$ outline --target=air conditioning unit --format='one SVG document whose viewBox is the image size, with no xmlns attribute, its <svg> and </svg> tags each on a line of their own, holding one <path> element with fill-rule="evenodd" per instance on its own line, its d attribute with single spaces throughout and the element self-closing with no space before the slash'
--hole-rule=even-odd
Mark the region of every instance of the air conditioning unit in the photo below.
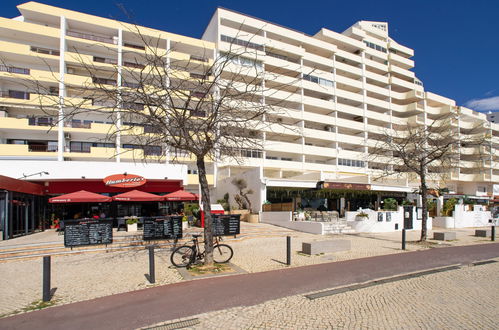
<svg viewBox="0 0 499 330">
<path fill-rule="evenodd" d="M 324 128 L 325 131 L 334 132 L 335 130 L 336 129 L 332 126 L 326 125 Z"/>
<path fill-rule="evenodd" d="M 64 139 L 69 140 L 71 139 L 71 137 L 70 133 L 64 133 Z"/>
</svg>

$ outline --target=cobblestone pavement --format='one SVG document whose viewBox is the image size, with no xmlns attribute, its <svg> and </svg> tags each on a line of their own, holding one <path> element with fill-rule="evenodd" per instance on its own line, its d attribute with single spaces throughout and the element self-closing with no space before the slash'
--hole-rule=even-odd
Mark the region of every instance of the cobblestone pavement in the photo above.
<svg viewBox="0 0 499 330">
<path fill-rule="evenodd" d="M 270 301 L 250 307 L 240 307 L 192 316 L 181 320 L 198 318 L 200 323 L 190 329 L 323 329 L 327 328 L 366 329 L 499 329 L 499 267 L 499 263 L 474 266 L 466 266 L 460 269 L 442 272 L 374 286 L 312 300 L 308 300 L 303 294 Z"/>
<path fill-rule="evenodd" d="M 292 267 L 404 252 L 400 248 L 400 232 L 379 234 L 334 235 L 326 236 L 307 234 L 265 224 L 255 224 L 241 223 L 241 238 L 234 240 L 228 238 L 224 241 L 234 248 L 234 256 L 231 262 L 250 273 L 286 268 L 286 235 L 292 236 Z M 183 280 L 176 269 L 170 268 L 169 249 L 162 249 L 156 252 L 156 284 L 150 285 L 145 276 L 148 272 L 148 255 L 146 250 L 125 251 L 106 253 L 96 253 L 61 256 L 52 258 L 52 287 L 57 288 L 54 297 L 58 305 L 141 289 L 142 288 L 179 282 Z M 42 277 L 42 258 L 38 259 L 0 263 L 0 272 L 2 279 L 0 283 L 0 316 L 11 313 L 41 299 Z M 351 240 L 352 250 L 330 254 L 309 256 L 300 253 L 302 242 L 309 242 L 315 240 L 324 240 L 336 238 Z M 473 237 L 474 229 L 461 229 L 457 231 L 457 240 L 439 244 L 433 241 L 430 245 L 407 244 L 407 251 L 425 250 L 429 246 L 442 246 L 490 243 L 490 239 Z M 9 244 L 25 244 L 31 242 L 41 242 L 61 240 L 63 236 L 48 232 L 44 232 L 9 241 L 1 242 L 0 247 Z M 408 232 L 408 240 L 416 240 L 419 236 L 419 231 Z M 427 237 L 432 237 L 431 231 Z"/>
</svg>

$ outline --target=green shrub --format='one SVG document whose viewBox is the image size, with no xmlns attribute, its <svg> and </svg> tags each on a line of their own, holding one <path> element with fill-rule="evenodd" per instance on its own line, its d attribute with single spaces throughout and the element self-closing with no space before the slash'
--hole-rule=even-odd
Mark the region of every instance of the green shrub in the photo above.
<svg viewBox="0 0 499 330">
<path fill-rule="evenodd" d="M 397 209 L 398 204 L 396 200 L 397 199 L 391 198 L 386 198 L 385 200 L 384 198 L 383 209 L 386 210 L 392 210 L 396 211 Z"/>
<path fill-rule="evenodd" d="M 457 203 L 459 201 L 455 198 L 451 198 L 444 202 L 444 203 L 442 211 L 443 216 L 451 216 L 453 215 L 454 207 Z"/>
</svg>

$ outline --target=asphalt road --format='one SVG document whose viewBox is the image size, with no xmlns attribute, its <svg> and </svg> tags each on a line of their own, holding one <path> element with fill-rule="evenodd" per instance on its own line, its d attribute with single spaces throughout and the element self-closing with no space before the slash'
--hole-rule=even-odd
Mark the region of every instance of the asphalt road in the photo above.
<svg viewBox="0 0 499 330">
<path fill-rule="evenodd" d="M 239 306 L 249 306 L 273 299 L 373 280 L 418 271 L 458 264 L 467 264 L 477 261 L 499 257 L 499 243 L 430 249 L 424 251 L 410 252 L 293 268 L 258 273 L 210 278 L 183 282 L 126 293 L 60 306 L 0 319 L 0 329 L 133 329 L 164 321 L 177 319 L 197 314 Z M 75 285 L 80 280 L 75 277 Z"/>
</svg>

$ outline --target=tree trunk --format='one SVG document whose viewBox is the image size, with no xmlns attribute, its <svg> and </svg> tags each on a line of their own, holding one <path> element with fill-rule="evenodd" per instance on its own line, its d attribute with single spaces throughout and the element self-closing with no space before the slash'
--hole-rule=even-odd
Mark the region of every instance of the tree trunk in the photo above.
<svg viewBox="0 0 499 330">
<path fill-rule="evenodd" d="M 209 187 L 206 176 L 206 171 L 205 167 L 204 156 L 197 156 L 198 177 L 201 190 L 201 199 L 203 206 L 204 215 L 204 219 L 205 260 L 205 265 L 213 265 L 213 241 L 212 220 Z"/>
<path fill-rule="evenodd" d="M 425 241 L 427 237 L 427 192 L 426 177 L 425 168 L 422 168 L 421 171 L 420 176 L 421 184 L 420 189 L 422 205 L 422 217 L 421 232 L 421 236 L 420 241 Z"/>
</svg>

